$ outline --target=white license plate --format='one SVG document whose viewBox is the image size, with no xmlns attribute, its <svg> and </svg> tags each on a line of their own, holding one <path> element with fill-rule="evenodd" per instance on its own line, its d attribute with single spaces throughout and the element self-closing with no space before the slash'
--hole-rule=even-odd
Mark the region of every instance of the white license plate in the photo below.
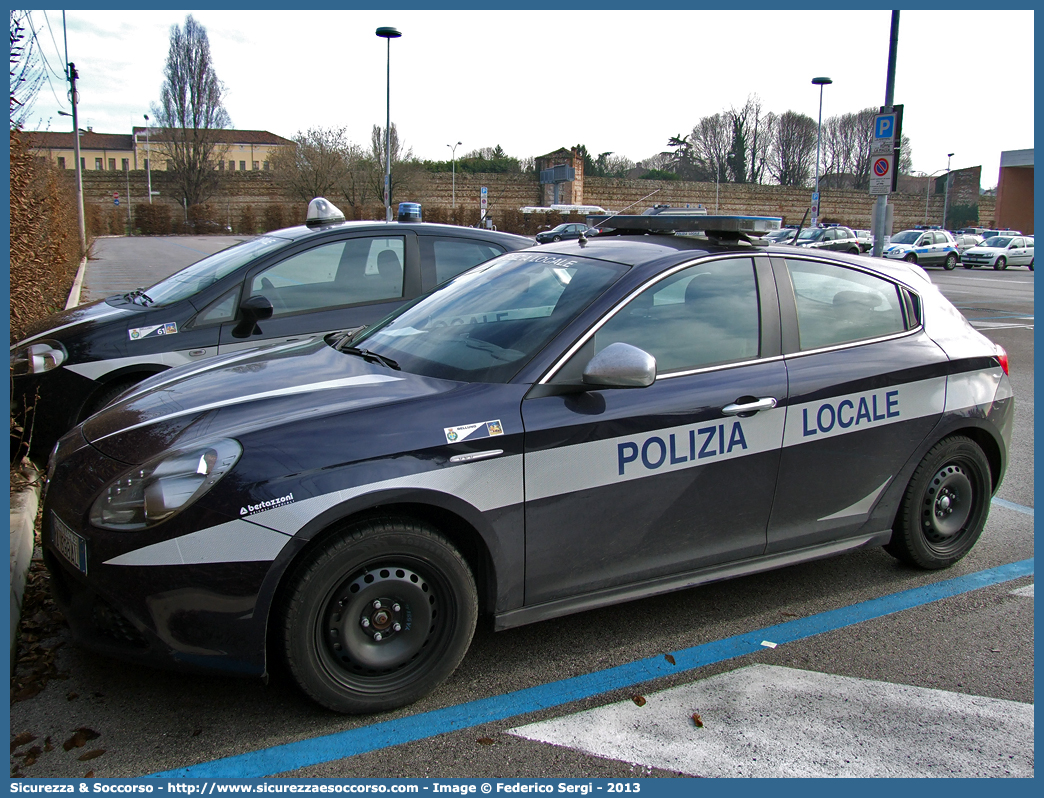
<svg viewBox="0 0 1044 798">
<path fill-rule="evenodd" d="M 87 574 L 86 540 L 76 533 L 52 513 L 52 542 L 58 552 L 82 573 Z"/>
</svg>

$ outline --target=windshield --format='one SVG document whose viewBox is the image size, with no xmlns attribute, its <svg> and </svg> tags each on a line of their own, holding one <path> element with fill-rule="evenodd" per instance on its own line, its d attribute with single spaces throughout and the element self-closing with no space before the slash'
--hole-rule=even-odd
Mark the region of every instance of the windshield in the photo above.
<svg viewBox="0 0 1044 798">
<path fill-rule="evenodd" d="M 891 243 L 906 244 L 916 244 L 922 234 L 922 231 L 912 230 L 908 230 L 906 231 L 902 231 L 891 238 Z"/>
<path fill-rule="evenodd" d="M 993 248 L 1006 248 L 1012 239 L 1008 237 L 995 236 L 987 239 L 981 244 L 978 246 Z"/>
<path fill-rule="evenodd" d="M 798 241 L 805 241 L 816 240 L 822 236 L 825 231 L 821 229 L 811 228 L 803 229 L 798 236 Z"/>
<path fill-rule="evenodd" d="M 162 306 L 172 304 L 193 295 L 215 283 L 256 258 L 287 243 L 284 239 L 267 236 L 261 236 L 232 246 L 197 262 L 146 289 L 137 301 L 148 306 Z"/>
<path fill-rule="evenodd" d="M 395 361 L 403 371 L 437 378 L 476 382 L 507 382 L 562 329 L 627 271 L 627 266 L 577 257 L 554 256 L 528 250 L 500 256 L 451 280 L 350 342 L 353 346 Z"/>
</svg>

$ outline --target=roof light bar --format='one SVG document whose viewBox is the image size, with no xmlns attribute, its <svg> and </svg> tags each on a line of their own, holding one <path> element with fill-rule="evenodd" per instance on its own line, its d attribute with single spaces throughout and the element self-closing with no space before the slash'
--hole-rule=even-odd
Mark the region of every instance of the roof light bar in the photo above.
<svg viewBox="0 0 1044 798">
<path fill-rule="evenodd" d="M 668 211 L 652 215 L 592 215 L 587 217 L 587 223 L 592 226 L 617 230 L 629 230 L 647 232 L 703 232 L 709 235 L 732 236 L 739 234 L 748 234 L 758 236 L 781 228 L 782 217 L 697 215 L 690 212 L 673 214 Z"/>
<path fill-rule="evenodd" d="M 310 201 L 307 211 L 305 224 L 309 227 L 314 227 L 326 224 L 340 223 L 345 221 L 345 217 L 342 211 L 323 197 L 317 197 Z"/>
</svg>

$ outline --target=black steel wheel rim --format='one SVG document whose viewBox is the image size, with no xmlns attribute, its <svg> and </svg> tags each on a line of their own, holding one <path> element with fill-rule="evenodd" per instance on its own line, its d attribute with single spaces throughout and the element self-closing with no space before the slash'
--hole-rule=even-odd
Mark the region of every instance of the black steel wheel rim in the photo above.
<svg viewBox="0 0 1044 798">
<path fill-rule="evenodd" d="M 449 637 L 451 623 L 450 588 L 442 574 L 430 566 L 411 557 L 402 556 L 367 564 L 353 571 L 328 592 L 317 615 L 313 637 L 315 652 L 323 669 L 332 680 L 354 691 L 380 694 L 408 685 L 439 656 Z"/>
<path fill-rule="evenodd" d="M 936 552 L 943 553 L 960 547 L 965 536 L 974 528 L 978 513 L 975 512 L 978 499 L 977 490 L 967 466 L 959 462 L 949 462 L 935 472 L 924 493 L 921 504 L 920 523 L 926 542 Z"/>
</svg>

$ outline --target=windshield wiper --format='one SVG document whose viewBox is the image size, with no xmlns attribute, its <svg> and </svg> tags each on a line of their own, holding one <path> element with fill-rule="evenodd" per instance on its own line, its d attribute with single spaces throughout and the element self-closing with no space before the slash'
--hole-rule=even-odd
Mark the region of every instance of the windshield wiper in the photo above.
<svg viewBox="0 0 1044 798">
<path fill-rule="evenodd" d="M 136 302 L 140 297 L 141 301 L 141 304 L 146 307 L 154 302 L 145 292 L 144 288 L 139 288 L 124 295 L 122 299 L 132 302 Z"/>
<path fill-rule="evenodd" d="M 342 347 L 339 351 L 359 356 L 370 362 L 376 362 L 386 366 L 395 370 L 402 370 L 397 362 L 391 359 L 365 349 L 354 347 Z"/>
</svg>

